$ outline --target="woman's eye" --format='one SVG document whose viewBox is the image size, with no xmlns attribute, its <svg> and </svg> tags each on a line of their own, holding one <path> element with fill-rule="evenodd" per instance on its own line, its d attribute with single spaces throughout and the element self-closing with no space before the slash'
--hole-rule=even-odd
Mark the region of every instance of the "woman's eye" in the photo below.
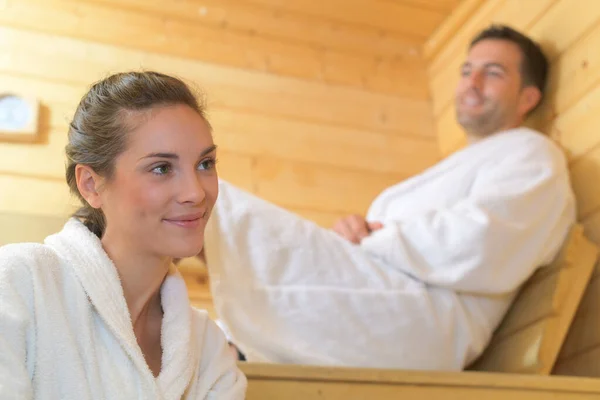
<svg viewBox="0 0 600 400">
<path fill-rule="evenodd" d="M 216 160 L 214 159 L 208 159 L 199 163 L 198 168 L 200 170 L 210 170 L 214 168 L 216 164 Z"/>
<path fill-rule="evenodd" d="M 152 173 L 156 174 L 157 175 L 164 175 L 170 172 L 171 169 L 169 165 L 167 164 L 163 164 L 158 166 L 157 166 L 152 169 Z"/>
</svg>

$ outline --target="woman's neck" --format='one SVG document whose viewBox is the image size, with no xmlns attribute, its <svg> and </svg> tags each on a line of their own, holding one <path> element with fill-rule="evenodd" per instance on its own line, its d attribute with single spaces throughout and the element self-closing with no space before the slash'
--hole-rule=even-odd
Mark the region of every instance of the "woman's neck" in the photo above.
<svg viewBox="0 0 600 400">
<path fill-rule="evenodd" d="M 162 258 L 137 252 L 132 244 L 116 237 L 107 231 L 101 240 L 104 249 L 115 265 L 120 279 L 126 301 L 134 328 L 140 318 L 144 319 L 150 314 L 162 313 L 161 307 L 160 288 L 168 272 L 171 262 L 171 258 Z"/>
</svg>

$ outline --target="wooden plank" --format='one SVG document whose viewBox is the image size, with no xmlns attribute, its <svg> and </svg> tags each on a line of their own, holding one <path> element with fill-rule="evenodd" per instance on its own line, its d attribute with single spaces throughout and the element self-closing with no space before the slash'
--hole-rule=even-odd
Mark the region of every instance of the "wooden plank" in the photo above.
<svg viewBox="0 0 600 400">
<path fill-rule="evenodd" d="M 15 243 L 32 242 L 41 243 L 49 235 L 61 230 L 68 217 L 64 216 L 59 217 L 42 215 L 12 213 L 0 212 L 0 246 L 6 244 Z"/>
<path fill-rule="evenodd" d="M 600 119 L 595 111 L 599 109 L 600 105 L 600 86 L 596 86 L 572 107 L 562 113 L 548 125 L 551 137 L 558 141 L 564 149 L 570 160 L 574 160 L 584 155 L 600 143 L 600 138 L 598 135 L 598 125 Z"/>
<path fill-rule="evenodd" d="M 448 17 L 444 20 L 442 24 L 437 27 L 433 33 L 425 43 L 423 47 L 423 57 L 428 61 L 435 57 L 438 53 L 469 20 L 478 9 L 483 4 L 483 0 L 464 0 L 459 2 L 457 7 L 453 9 Z"/>
<path fill-rule="evenodd" d="M 0 71 L 15 74 L 19 74 L 46 79 L 53 79 L 87 86 L 111 72 L 129 69 L 153 69 L 183 77 L 196 87 L 200 85 L 207 94 L 212 105 L 310 121 L 399 134 L 404 133 L 420 136 L 433 137 L 433 129 L 428 102 L 406 99 L 358 90 L 302 81 L 248 71 L 205 64 L 194 61 L 144 53 L 140 51 L 121 49 L 117 47 L 90 43 L 79 40 L 26 32 L 8 28 L 0 28 L 0 49 L 4 49 L 9 56 L 0 59 Z M 49 54 L 48 48 L 56 49 L 54 54 Z M 43 68 L 39 61 L 40 57 L 44 59 Z"/>
<path fill-rule="evenodd" d="M 272 9 L 232 0 L 204 0 L 200 2 L 192 0 L 181 0 L 174 2 L 168 7 L 164 7 L 164 2 L 160 0 L 84 0 L 88 3 L 106 4 L 115 9 L 126 9 L 194 23 L 215 28 L 223 32 L 231 32 L 248 36 L 258 35 L 282 41 L 303 44 L 350 53 L 387 58 L 401 57 L 408 58 L 416 58 L 422 40 L 416 38 L 391 32 L 382 35 L 380 29 L 339 22 L 324 20 L 282 10 L 276 11 Z"/>
<path fill-rule="evenodd" d="M 443 157 L 446 156 L 458 150 L 467 144 L 467 139 L 465 133 L 462 128 L 458 123 L 456 119 L 454 108 L 448 108 L 443 115 L 438 118 L 436 122 L 436 128 L 438 135 L 438 141 L 439 149 Z"/>
<path fill-rule="evenodd" d="M 374 132 L 347 129 L 293 121 L 287 119 L 221 109 L 209 110 L 209 119 L 214 129 L 215 142 L 219 145 L 220 154 L 234 154 L 251 157 L 275 157 L 304 162 L 368 171 L 390 173 L 415 174 L 432 165 L 438 160 L 435 141 L 393 136 Z M 64 174 L 64 148 L 67 144 L 68 120 L 67 116 L 72 114 L 72 107 L 52 103 L 46 113 L 51 126 L 42 128 L 45 141 L 34 145 L 13 143 L 0 143 L 0 171 L 9 171 L 16 170 L 28 174 L 38 174 L 49 177 L 62 178 Z"/>
<path fill-rule="evenodd" d="M 515 29 L 527 32 L 530 26 L 537 22 L 557 0 L 539 0 L 524 2 L 517 0 L 505 0 L 504 5 L 496 10 L 493 14 L 487 16 L 487 20 L 480 21 L 480 29 L 485 27 L 491 23 L 501 23 L 508 24 Z M 465 40 L 462 48 L 455 53 L 453 58 L 447 60 L 447 64 L 438 72 L 431 75 L 431 89 L 433 101 L 433 107 L 434 115 L 439 116 L 446 108 L 450 107 L 454 97 L 455 89 L 460 77 L 460 66 L 464 60 L 467 53 L 467 49 L 471 36 L 469 40 Z"/>
<path fill-rule="evenodd" d="M 304 15 L 308 15 L 332 21 L 362 25 L 376 28 L 381 30 L 416 36 L 425 39 L 443 19 L 444 15 L 434 11 L 403 4 L 397 4 L 385 1 L 355 0 L 332 0 L 325 2 L 317 0 L 297 0 L 292 2 L 284 0 L 243 0 L 248 3 L 257 4 L 277 10 L 292 12 Z"/>
<path fill-rule="evenodd" d="M 78 200 L 71 196 L 66 182 L 59 180 L 46 180 L 34 177 L 26 176 L 21 176 L 14 174 L 10 175 L 2 173 L 0 176 L 0 191 L 3 195 L 0 198 L 0 212 L 12 214 L 17 213 L 59 217 L 63 217 L 71 214 L 79 205 Z M 26 191 L 22 190 L 26 187 Z"/>
<path fill-rule="evenodd" d="M 587 93 L 597 87 L 600 82 L 600 56 L 593 49 L 600 47 L 600 26 L 595 26 L 593 30 L 575 43 L 565 52 L 558 59 L 555 66 L 551 69 L 549 90 L 547 95 L 546 120 L 550 120 L 557 115 L 561 115 L 580 100 Z"/>
<path fill-rule="evenodd" d="M 398 3 L 414 5 L 419 7 L 424 8 L 435 10 L 441 13 L 448 13 L 455 9 L 458 6 L 462 5 L 463 0 L 390 0 Z"/>
<path fill-rule="evenodd" d="M 25 0 L 10 4 L 0 15 L 0 22 L 7 26 L 67 36 L 132 48 L 139 50 L 215 63 L 326 82 L 330 80 L 356 87 L 363 88 L 367 77 L 376 73 L 377 62 L 373 57 L 366 63 L 360 56 L 270 39 L 227 32 L 189 22 L 177 21 L 132 11 L 111 9 L 101 5 L 55 0 Z M 427 96 L 426 80 L 416 92 L 414 84 L 410 83 L 413 73 L 418 68 L 409 68 L 409 73 L 402 78 L 406 85 L 400 84 L 394 86 L 394 94 L 406 97 L 416 95 L 423 101 Z M 330 70 L 353 71 L 340 76 L 328 74 Z M 339 82 L 342 77 L 351 77 L 352 81 Z M 108 30 L 104 28 L 109 25 L 114 28 Z M 425 74 L 415 73 L 415 78 Z M 399 73 L 395 78 L 401 79 Z M 389 93 L 391 89 L 383 88 Z"/>
<path fill-rule="evenodd" d="M 438 161 L 436 144 L 434 140 L 397 136 L 370 131 L 328 126 L 276 117 L 222 109 L 209 110 L 209 118 L 215 130 L 215 139 L 221 148 L 233 152 L 261 157 L 277 157 L 292 160 L 369 171 L 410 175 L 418 173 Z"/>
<path fill-rule="evenodd" d="M 583 298 L 580 307 L 571 327 L 560 354 L 558 364 L 570 358 L 575 357 L 584 353 L 590 349 L 600 346 L 600 279 L 595 278 L 589 285 Z"/>
<path fill-rule="evenodd" d="M 513 398 L 522 400 L 537 399 L 591 399 L 600 395 L 600 383 L 594 379 L 555 377 L 550 378 L 535 376 L 466 372 L 431 372 L 344 368 L 313 367 L 305 366 L 240 363 L 239 366 L 247 377 L 249 382 L 247 398 L 251 400 L 256 399 L 279 399 L 284 392 L 287 399 L 383 399 L 412 398 L 461 400 L 468 399 L 500 399 Z"/>
<path fill-rule="evenodd" d="M 582 222 L 585 228 L 586 234 L 593 242 L 600 245 L 600 212 L 595 212 L 585 218 Z M 600 276 L 600 261 L 595 268 L 594 277 Z"/>
<path fill-rule="evenodd" d="M 586 0 L 559 0 L 527 31 L 527 35 L 540 42 L 545 54 L 550 60 L 554 60 L 597 24 L 600 17 L 600 3 Z"/>
<path fill-rule="evenodd" d="M 577 201 L 578 214 L 580 219 L 584 219 L 593 213 L 597 211 L 600 206 L 600 191 L 597 190 L 596 185 L 590 184 L 590 182 L 597 182 L 600 178 L 600 148 L 596 148 L 584 156 L 580 157 L 571 167 L 571 182 Z"/>
<path fill-rule="evenodd" d="M 553 299 L 561 277 L 561 271 L 553 271 L 542 279 L 528 284 L 522 288 L 515 302 L 518 307 L 513 307 L 506 316 L 494 334 L 494 339 L 499 340 L 503 339 L 545 318 L 553 316 L 551 315 L 558 311 L 558 305 Z"/>
<path fill-rule="evenodd" d="M 448 66 L 451 61 L 456 58 L 457 54 L 464 54 L 467 46 L 473 36 L 487 25 L 492 14 L 503 5 L 505 0 L 487 0 L 478 8 L 470 18 L 466 20 L 463 26 L 453 35 L 448 40 L 443 43 L 443 47 L 437 52 L 435 56 L 429 59 L 430 62 L 428 70 L 430 79 Z"/>
<path fill-rule="evenodd" d="M 553 373 L 559 375 L 563 375 L 587 377 L 600 377 L 600 364 L 598 361 L 600 358 L 600 346 L 593 349 L 576 357 L 564 361 L 557 365 Z"/>
<path fill-rule="evenodd" d="M 306 208 L 331 212 L 365 214 L 369 205 L 382 190 L 401 181 L 404 177 L 392 174 L 377 174 L 355 171 L 350 171 L 337 168 L 303 164 L 282 160 L 261 158 L 256 160 L 256 194 L 265 199 L 285 207 L 300 208 Z"/>
</svg>

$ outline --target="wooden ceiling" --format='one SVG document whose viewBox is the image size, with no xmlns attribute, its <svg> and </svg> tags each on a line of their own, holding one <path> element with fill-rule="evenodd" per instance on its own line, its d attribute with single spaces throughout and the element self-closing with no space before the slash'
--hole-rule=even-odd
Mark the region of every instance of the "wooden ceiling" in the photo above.
<svg viewBox="0 0 600 400">
<path fill-rule="evenodd" d="M 116 8 L 127 8 L 143 15 L 149 13 L 162 16 L 167 21 L 173 18 L 188 20 L 208 29 L 216 29 L 215 34 L 254 37 L 258 40 L 274 40 L 283 45 L 308 46 L 318 51 L 333 51 L 386 59 L 412 57 L 422 52 L 422 46 L 440 24 L 462 0 L 174 0 L 170 1 L 158 0 L 85 0 L 84 3 L 103 3 Z"/>
<path fill-rule="evenodd" d="M 393 35 L 402 35 L 422 43 L 430 36 L 438 25 L 445 19 L 461 0 L 246 0 L 240 1 L 236 2 L 252 4 L 284 12 L 293 13 L 307 17 L 313 17 L 341 25 L 351 25 L 368 29 L 373 29 Z"/>
</svg>

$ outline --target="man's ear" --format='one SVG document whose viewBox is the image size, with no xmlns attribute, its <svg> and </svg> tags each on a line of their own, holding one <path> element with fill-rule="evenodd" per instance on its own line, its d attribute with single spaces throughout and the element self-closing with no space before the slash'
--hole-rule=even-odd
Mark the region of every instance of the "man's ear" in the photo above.
<svg viewBox="0 0 600 400">
<path fill-rule="evenodd" d="M 541 91 L 535 86 L 530 85 L 523 88 L 521 91 L 519 103 L 519 111 L 524 119 L 527 115 L 527 114 L 537 106 L 541 100 L 542 96 Z"/>
<path fill-rule="evenodd" d="M 91 207 L 98 209 L 102 206 L 102 200 L 100 194 L 104 179 L 93 171 L 89 166 L 78 164 L 75 168 L 76 181 L 79 192 Z"/>
</svg>

